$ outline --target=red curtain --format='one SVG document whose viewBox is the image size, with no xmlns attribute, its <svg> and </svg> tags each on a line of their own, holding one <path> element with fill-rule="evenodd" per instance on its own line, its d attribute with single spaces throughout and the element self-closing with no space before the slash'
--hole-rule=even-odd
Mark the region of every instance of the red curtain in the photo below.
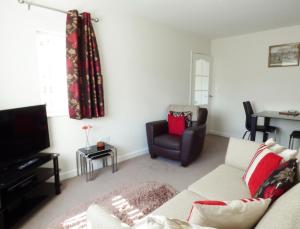
<svg viewBox="0 0 300 229">
<path fill-rule="evenodd" d="M 70 118 L 77 119 L 100 117 L 104 117 L 104 103 L 103 80 L 101 73 L 100 59 L 95 35 L 91 21 L 90 13 L 83 13 L 79 15 L 77 10 L 72 10 L 67 13 L 66 36 L 66 45 L 67 67 L 68 92 L 69 96 L 69 112 Z"/>
</svg>

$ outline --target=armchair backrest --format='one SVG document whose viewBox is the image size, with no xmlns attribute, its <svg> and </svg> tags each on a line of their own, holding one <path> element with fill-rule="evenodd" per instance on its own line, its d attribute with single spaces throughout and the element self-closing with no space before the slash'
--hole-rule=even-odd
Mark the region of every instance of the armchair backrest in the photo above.
<svg viewBox="0 0 300 229">
<path fill-rule="evenodd" d="M 181 112 L 185 112 L 189 111 L 192 112 L 192 121 L 198 125 L 205 124 L 207 119 L 207 115 L 208 113 L 206 108 L 200 108 L 199 106 L 187 105 L 169 105 L 168 110 L 168 112 L 172 111 Z"/>
</svg>

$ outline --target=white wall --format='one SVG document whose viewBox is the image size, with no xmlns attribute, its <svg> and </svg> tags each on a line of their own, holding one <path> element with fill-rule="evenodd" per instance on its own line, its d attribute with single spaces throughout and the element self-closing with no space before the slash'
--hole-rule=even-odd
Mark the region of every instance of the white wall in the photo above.
<svg viewBox="0 0 300 229">
<path fill-rule="evenodd" d="M 124 158 L 147 151 L 145 128 L 145 122 L 166 118 L 165 110 L 168 104 L 173 103 L 185 104 L 189 102 L 189 72 L 190 50 L 210 54 L 210 41 L 201 39 L 194 35 L 183 32 L 139 18 L 121 14 L 122 8 L 117 13 L 107 5 L 109 1 L 78 1 L 43 1 L 50 6 L 54 2 L 65 9 L 77 8 L 90 10 L 95 15 L 101 17 L 101 22 L 94 24 L 98 39 L 103 70 L 106 108 L 106 117 L 92 120 L 77 121 L 65 117 L 49 118 L 52 147 L 47 151 L 61 153 L 60 164 L 65 177 L 75 175 L 75 152 L 77 148 L 84 146 L 84 134 L 80 127 L 87 123 L 94 125 L 90 136 L 94 142 L 103 137 L 110 137 L 111 143 L 117 146 L 120 154 L 120 158 Z M 25 6 L 11 0 L 2 0 L 0 4 L 1 37 L 0 48 L 0 109 L 37 104 L 40 102 L 35 45 L 35 30 L 44 30 L 65 33 L 65 15 L 58 13 L 32 7 L 31 12 L 27 11 Z"/>
<path fill-rule="evenodd" d="M 245 118 L 242 102 L 248 100 L 252 101 L 256 111 L 269 110 L 300 110 L 300 95 L 299 91 L 300 81 L 300 67 L 292 67 L 268 68 L 268 47 L 272 45 L 297 42 L 300 42 L 300 26 L 294 26 L 279 29 L 226 38 L 222 39 L 217 39 L 212 41 L 212 55 L 214 60 L 213 85 L 213 91 L 212 108 L 210 114 L 209 128 L 211 132 L 229 136 L 241 137 L 245 130 L 244 126 Z M 280 135 L 280 142 L 287 145 L 290 132 L 295 129 L 300 131 L 300 122 L 276 120 L 271 123 L 281 128 Z M 263 139 L 258 134 L 258 141 Z"/>
</svg>

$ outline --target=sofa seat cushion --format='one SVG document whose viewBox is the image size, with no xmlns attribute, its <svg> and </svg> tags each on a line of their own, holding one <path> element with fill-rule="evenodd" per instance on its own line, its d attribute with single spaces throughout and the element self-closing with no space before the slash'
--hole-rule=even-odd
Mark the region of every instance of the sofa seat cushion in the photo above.
<svg viewBox="0 0 300 229">
<path fill-rule="evenodd" d="M 110 229 L 127 229 L 130 227 L 125 224 L 121 222 L 118 218 L 114 216 L 110 213 L 105 210 L 98 205 L 94 204 L 93 204 L 88 208 L 87 213 L 87 220 L 88 228 L 91 229 L 97 229 L 101 228 Z"/>
<path fill-rule="evenodd" d="M 156 145 L 164 148 L 176 150 L 180 150 L 180 145 L 181 137 L 176 135 L 163 134 L 163 135 L 158 136 L 154 138 L 154 144 Z"/>
<path fill-rule="evenodd" d="M 207 199 L 195 193 L 188 190 L 185 190 L 180 193 L 157 209 L 151 214 L 156 215 L 161 215 L 165 216 L 169 218 L 175 218 L 181 220 L 187 220 L 188 216 L 189 216 L 190 210 L 194 201 L 200 200 L 204 200 Z"/>
<path fill-rule="evenodd" d="M 250 193 L 248 188 L 244 182 L 242 178 L 244 171 L 228 165 L 223 164 L 218 167 L 214 170 L 205 176 L 188 187 L 188 190 L 192 191 L 208 199 L 215 200 L 233 200 L 246 198 L 250 197 Z"/>
<path fill-rule="evenodd" d="M 277 229 L 292 229 L 299 228 L 300 222 L 300 184 L 298 184 L 292 188 L 274 202 L 270 207 L 266 213 L 256 226 L 255 229 L 264 229 L 268 228 Z"/>
</svg>

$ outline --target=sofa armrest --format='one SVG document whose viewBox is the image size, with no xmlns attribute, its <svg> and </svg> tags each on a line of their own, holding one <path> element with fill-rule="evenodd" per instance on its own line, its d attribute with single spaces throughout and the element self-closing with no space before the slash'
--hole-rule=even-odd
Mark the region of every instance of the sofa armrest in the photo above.
<svg viewBox="0 0 300 229">
<path fill-rule="evenodd" d="M 153 144 L 153 141 L 154 137 L 164 134 L 168 133 L 168 122 L 165 120 L 162 120 L 158 121 L 150 122 L 146 123 L 146 128 L 148 144 Z"/>
<path fill-rule="evenodd" d="M 123 223 L 116 217 L 107 212 L 102 208 L 95 204 L 93 204 L 88 208 L 87 213 L 87 228 L 90 229 L 102 229 L 100 228 L 107 229 L 129 229 L 130 227 Z"/>
<path fill-rule="evenodd" d="M 183 134 L 182 136 L 181 143 L 181 152 L 180 159 L 183 166 L 187 166 L 190 162 L 190 161 L 198 156 L 201 152 L 203 148 L 206 132 L 206 124 L 202 124 L 204 125 L 194 126 L 186 129 Z"/>
<path fill-rule="evenodd" d="M 256 142 L 240 139 L 234 138 L 230 138 L 226 154 L 225 160 L 225 164 L 227 164 L 243 170 L 246 170 L 252 158 L 256 152 L 260 144 Z"/>
</svg>

